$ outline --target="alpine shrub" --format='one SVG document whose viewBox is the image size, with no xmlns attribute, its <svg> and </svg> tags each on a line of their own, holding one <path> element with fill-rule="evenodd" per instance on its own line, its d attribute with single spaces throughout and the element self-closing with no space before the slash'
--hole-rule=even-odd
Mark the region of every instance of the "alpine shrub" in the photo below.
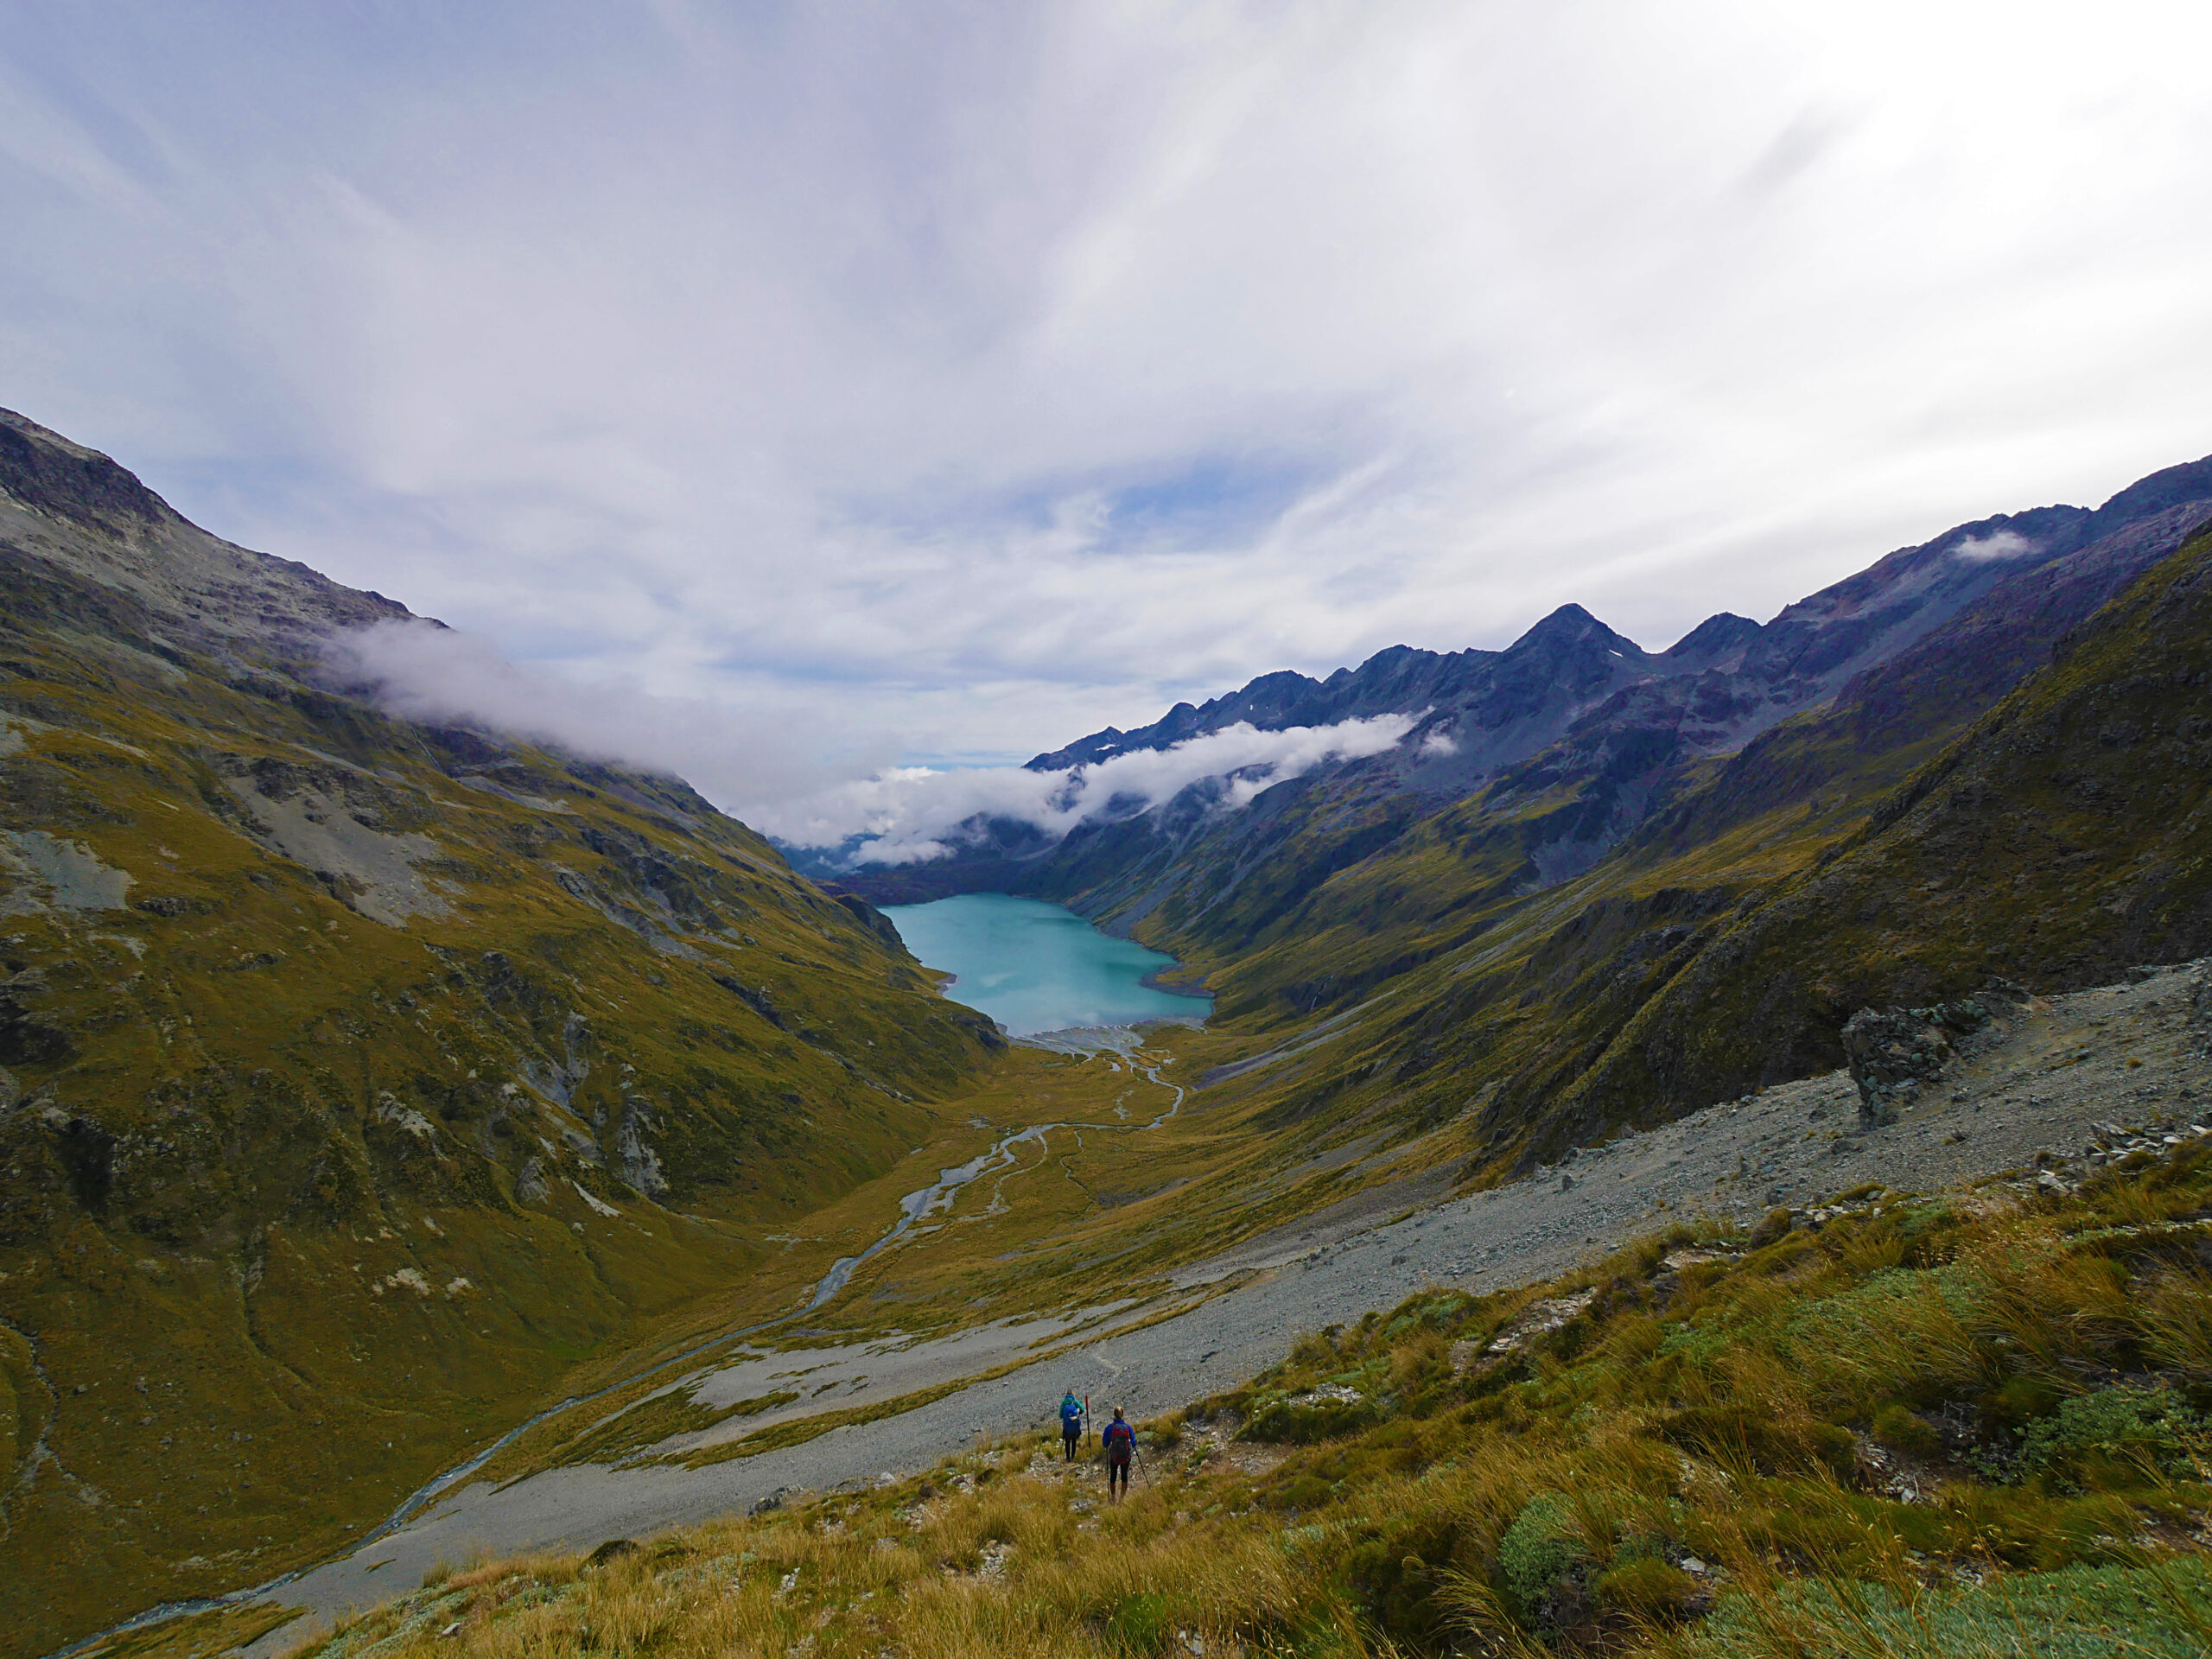
<svg viewBox="0 0 2212 1659">
<path fill-rule="evenodd" d="M 1526 1503 L 1498 1541 L 1498 1564 L 1516 1605 L 1524 1617 L 1540 1620 L 1563 1583 L 1588 1563 L 1589 1554 L 1572 1506 L 1561 1494 L 1545 1494 Z"/>
<path fill-rule="evenodd" d="M 2024 1477 L 2049 1473 L 2074 1479 L 2094 1464 L 2146 1464 L 2170 1476 L 2195 1473 L 2208 1430 L 2204 1420 L 2165 1389 L 2120 1385 L 2063 1402 L 2055 1414 L 2030 1425 L 2018 1465 Z"/>
</svg>

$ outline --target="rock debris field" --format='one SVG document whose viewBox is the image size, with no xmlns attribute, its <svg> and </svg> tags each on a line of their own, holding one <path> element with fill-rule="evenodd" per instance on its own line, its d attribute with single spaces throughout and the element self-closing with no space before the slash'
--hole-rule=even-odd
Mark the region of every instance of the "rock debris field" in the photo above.
<svg viewBox="0 0 2212 1659">
<path fill-rule="evenodd" d="M 1194 1311 L 973 1386 L 907 1414 L 833 1431 L 807 1444 L 699 1469 L 588 1467 L 556 1470 L 496 1491 L 481 1484 L 462 1487 L 413 1522 L 270 1592 L 326 1620 L 416 1587 L 428 1567 L 484 1551 L 582 1548 L 747 1509 L 779 1492 L 850 1486 L 924 1468 L 982 1438 L 1048 1427 L 1063 1389 L 1090 1396 L 1100 1421 L 1116 1404 L 1139 1421 L 1231 1388 L 1281 1359 L 1299 1334 L 1387 1308 L 1432 1283 L 1484 1290 L 1541 1281 L 1674 1222 L 1710 1214 L 1750 1222 L 1781 1206 L 1816 1224 L 1823 1201 L 1872 1185 L 1922 1193 L 1996 1178 L 2023 1192 L 2065 1188 L 2105 1161 L 2166 1152 L 2205 1131 L 2212 1115 L 2212 1069 L 2203 1058 L 2207 964 L 2139 971 L 2126 983 L 2024 1004 L 1980 1034 L 1884 1127 L 1862 1128 L 1859 1089 L 1846 1071 L 1781 1085 L 1577 1154 L 1512 1185 L 1444 1202 L 1378 1225 L 1354 1216 L 1291 1226 L 1178 1275 L 1183 1287 L 1225 1287 Z M 894 1392 L 903 1388 L 899 1349 L 887 1344 L 870 1372 Z M 265 1637 L 252 1651 L 273 1655 L 299 1640 L 308 1627 L 296 1622 Z"/>
</svg>

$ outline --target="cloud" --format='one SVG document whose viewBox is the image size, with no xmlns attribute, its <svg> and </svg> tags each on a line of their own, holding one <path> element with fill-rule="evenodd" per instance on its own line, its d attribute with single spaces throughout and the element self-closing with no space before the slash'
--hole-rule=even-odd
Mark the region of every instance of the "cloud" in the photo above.
<svg viewBox="0 0 2212 1659">
<path fill-rule="evenodd" d="M 770 718 L 702 700 L 656 696 L 632 681 L 579 682 L 564 675 L 511 663 L 484 639 L 425 622 L 383 622 L 326 641 L 325 656 L 342 679 L 370 689 L 379 705 L 409 720 L 490 729 L 558 747 L 584 758 L 624 762 L 684 778 L 719 807 L 747 819 L 887 764 L 897 755 L 895 741 L 828 728 L 789 707 Z"/>
<path fill-rule="evenodd" d="M 1013 766 L 941 768 L 890 765 L 896 746 L 886 736 L 869 743 L 788 709 L 772 720 L 706 702 L 657 696 L 632 683 L 581 683 L 560 673 L 511 663 L 486 640 L 426 622 L 383 622 L 330 638 L 323 648 L 333 671 L 395 715 L 433 724 L 457 723 L 556 746 L 582 757 L 621 762 L 683 777 L 721 809 L 792 846 L 842 850 L 846 862 L 905 863 L 937 857 L 981 834 L 987 820 L 1013 821 L 1055 839 L 1090 818 L 1132 816 L 1201 781 L 1218 780 L 1217 810 L 1239 810 L 1264 789 L 1331 760 L 1379 753 L 1405 739 L 1420 717 L 1388 715 L 1325 727 L 1263 732 L 1243 723 L 1159 751 L 1136 750 L 1076 771 L 1039 772 Z"/>
<path fill-rule="evenodd" d="M 1035 771 L 1013 766 L 946 771 L 902 767 L 850 783 L 766 815 L 760 827 L 797 846 L 843 849 L 847 863 L 900 864 L 938 857 L 979 838 L 990 820 L 1012 820 L 1055 840 L 1092 818 L 1125 818 L 1172 799 L 1192 784 L 1218 780 L 1217 810 L 1240 810 L 1266 788 L 1299 776 L 1329 760 L 1377 754 L 1400 743 L 1417 723 L 1418 716 L 1385 715 L 1322 727 L 1262 731 L 1244 722 L 1157 751 L 1139 749 L 1071 771 Z"/>
<path fill-rule="evenodd" d="M 2037 550 L 2037 543 L 2018 532 L 2001 529 L 1986 537 L 1967 538 L 1955 545 L 1951 550 L 1953 557 L 1967 563 L 1980 563 L 2009 560 L 2031 555 Z"/>
<path fill-rule="evenodd" d="M 2165 5 L 1746 7 L 1730 0 L 1506 7 L 1402 0 L 1347 7 L 1109 0 L 940 8 L 771 0 L 489 0 L 467 8 L 162 6 L 88 0 L 24 17 L 0 51 L 0 346 L 11 405 L 118 454 L 211 528 L 435 613 L 537 671 L 805 731 L 787 761 L 733 753 L 731 775 L 795 769 L 842 731 L 891 734 L 898 760 L 1022 756 L 1286 666 L 1320 673 L 1388 645 L 1499 645 L 1567 599 L 1639 639 L 1675 638 L 1715 608 L 1758 615 L 1950 524 L 2053 499 L 2089 500 L 2204 448 L 2212 216 L 2171 209 L 2212 193 L 2212 105 L 2198 94 L 2212 10 Z"/>
</svg>

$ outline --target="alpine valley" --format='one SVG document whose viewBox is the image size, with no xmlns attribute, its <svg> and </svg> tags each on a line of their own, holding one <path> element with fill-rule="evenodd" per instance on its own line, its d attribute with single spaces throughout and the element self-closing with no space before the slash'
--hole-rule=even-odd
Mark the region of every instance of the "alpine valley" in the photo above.
<svg viewBox="0 0 2212 1659">
<path fill-rule="evenodd" d="M 1396 714 L 1403 741 L 1277 783 L 1224 776 L 1054 837 L 987 819 L 936 863 L 857 868 L 772 846 L 674 779 L 391 714 L 323 646 L 405 607 L 198 530 L 112 460 L 4 412 L 0 422 L 0 1649 L 271 1654 L 390 1601 L 324 1651 L 882 1652 L 893 1603 L 1003 1651 L 1447 1652 L 1471 1637 L 1611 1651 L 1713 1611 L 1680 1541 L 1619 1564 L 1661 1588 L 1618 1606 L 1543 1483 L 1584 1480 L 1560 1461 L 1402 1536 L 1453 1436 L 1511 1433 L 1516 1446 L 1646 1447 L 1662 1483 L 1699 1455 L 1750 1492 L 1796 1453 L 1738 1465 L 1680 1423 L 1724 1408 L 1754 1452 L 1767 1419 L 1679 1382 L 1693 1339 L 1656 1322 L 1678 1289 L 1739 1310 L 1693 1337 L 1750 1354 L 1811 1279 L 1816 1227 L 1868 1228 L 1850 1283 L 1923 1267 L 1910 1225 L 1821 1173 L 1878 1154 L 1893 1192 L 2017 1173 L 2026 1151 L 1923 1133 L 1914 1102 L 2025 1099 L 1985 1065 L 2125 1019 L 2162 1034 L 2147 1077 L 2202 1079 L 2207 989 L 2151 972 L 2212 951 L 2212 459 L 2156 472 L 2102 504 L 2000 513 L 1897 551 L 1762 624 L 1724 613 L 1653 653 L 1570 605 L 1501 652 L 1393 649 L 1320 680 L 1281 672 L 1130 733 L 1107 728 L 1028 764 L 1061 772 L 1244 724 L 1271 731 Z M 1015 1042 L 945 995 L 878 909 L 971 891 L 1046 898 L 1172 956 L 1216 998 L 1207 1025 Z M 1033 1464 L 1018 1435 L 1090 1355 L 1213 1496 L 1141 1494 L 1096 1541 L 1125 1566 L 1005 1612 L 1006 1575 L 1097 1531 L 1082 1497 L 1012 1484 Z M 1783 1426 L 1852 1504 L 1890 1503 L 1880 1436 L 1971 1482 L 1980 1454 L 1878 1415 L 1936 1399 L 1859 1391 Z M 2100 1226 L 2197 1225 L 2031 1168 L 2015 1204 L 2101 1203 Z M 2164 1282 L 2122 1274 L 2046 1356 L 2136 1305 L 2191 1330 Z M 1783 1168 L 1779 1147 L 1853 1098 L 1864 1133 Z M 1585 1160 L 1624 1165 L 1612 1209 L 1563 1211 Z M 1548 1502 L 1564 1564 L 1522 1598 L 1516 1575 Z M 1604 1365 L 1610 1391 L 1548 1424 L 1575 1364 Z M 2056 1385 L 2007 1397 L 2025 1435 L 2063 1414 Z M 2124 1365 L 2210 1397 L 2145 1337 Z M 1862 1008 L 1894 1011 L 1902 1047 L 1846 1039 Z M 2095 1081 L 2050 1109 L 2118 1117 Z M 2195 1169 L 2155 1135 L 2129 1169 Z M 678 1523 L 754 1530 L 606 1546 Z M 1694 1202 L 1705 1232 L 1638 1245 Z M 1421 1245 L 1487 1238 L 1481 1268 Z M 1761 1542 L 1741 1569 L 1814 1560 Z M 1192 1609 L 1211 1561 L 1245 1564 Z M 2089 1560 L 2056 1542 L 2014 1565 Z M 1332 1262 L 1388 1238 L 1357 1278 Z M 1714 1160 L 1694 1194 L 1670 1171 Z"/>
</svg>

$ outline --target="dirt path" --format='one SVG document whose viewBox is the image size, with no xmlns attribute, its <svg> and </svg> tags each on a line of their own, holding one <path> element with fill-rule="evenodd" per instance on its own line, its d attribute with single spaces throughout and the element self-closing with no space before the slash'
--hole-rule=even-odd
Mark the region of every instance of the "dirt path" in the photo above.
<svg viewBox="0 0 2212 1659">
<path fill-rule="evenodd" d="M 740 1510 L 779 1490 L 820 1490 L 925 1467 L 977 1438 L 1047 1427 L 1064 1389 L 1144 1418 L 1230 1387 L 1281 1359 L 1296 1334 L 1389 1306 L 1428 1283 L 1485 1289 L 1541 1280 L 1696 1210 L 1752 1217 L 1774 1204 L 1801 1205 L 1871 1182 L 1923 1192 L 2016 1169 L 2032 1185 L 2037 1153 L 2076 1161 L 2098 1122 L 2188 1130 L 2204 1120 L 2212 1078 L 2188 1023 L 2190 971 L 2180 969 L 2038 1006 L 1891 1128 L 1859 1132 L 1854 1089 L 1841 1072 L 1781 1086 L 1592 1151 L 1509 1187 L 1434 1205 L 1384 1225 L 1353 1214 L 1284 1230 L 1179 1274 L 1184 1287 L 1221 1288 L 1198 1310 L 969 1387 L 912 1412 L 829 1433 L 804 1445 L 702 1469 L 586 1467 L 553 1471 L 500 1491 L 468 1485 L 397 1532 L 286 1585 L 270 1598 L 327 1618 L 415 1587 L 433 1562 L 464 1560 L 473 1551 L 581 1547 Z M 894 1394 L 942 1362 L 935 1344 L 870 1355 L 869 1382 Z M 297 1623 L 256 1644 L 256 1654 L 274 1654 L 306 1634 Z"/>
</svg>

